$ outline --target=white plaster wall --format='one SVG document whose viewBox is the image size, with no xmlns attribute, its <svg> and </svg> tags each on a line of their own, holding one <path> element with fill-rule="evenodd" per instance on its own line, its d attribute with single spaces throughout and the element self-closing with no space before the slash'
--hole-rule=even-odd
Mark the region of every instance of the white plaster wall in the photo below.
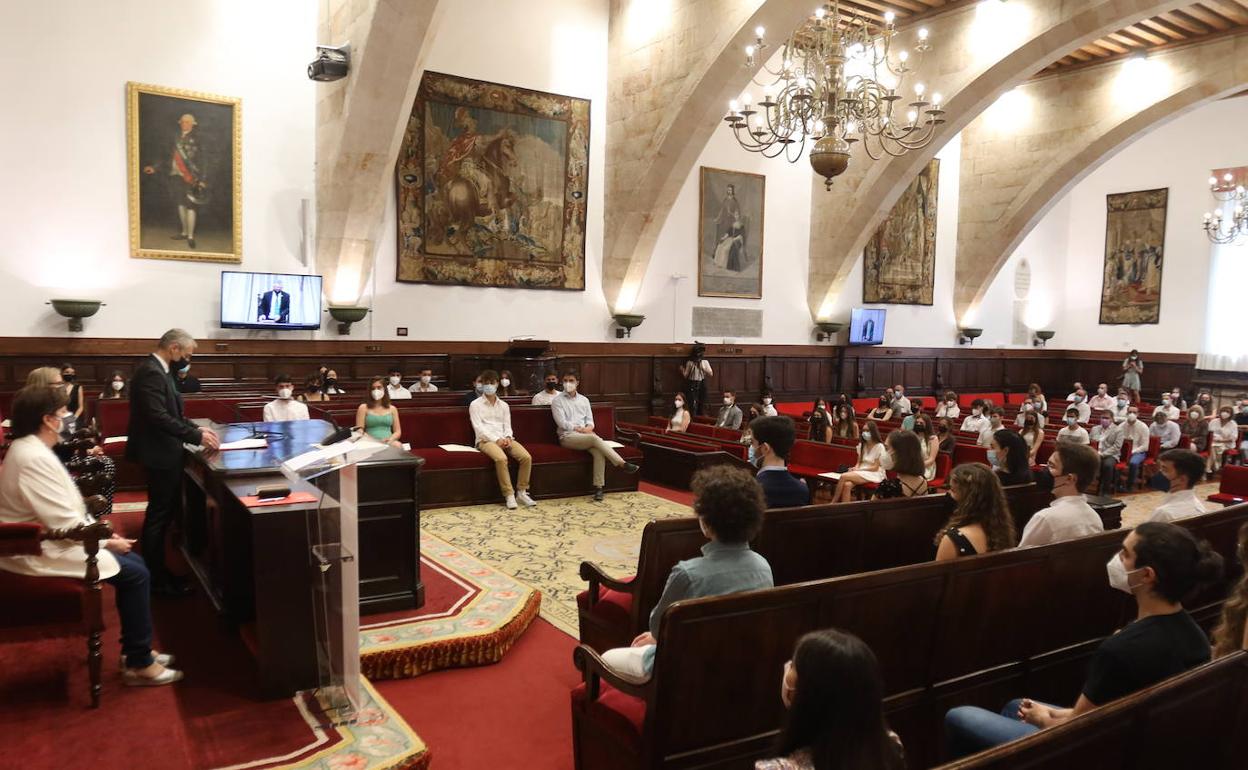
<svg viewBox="0 0 1248 770">
<path fill-rule="evenodd" d="M 0 166 L 6 178 L 0 189 L 0 282 L 6 298 L 0 304 L 0 336 L 67 335 L 66 322 L 43 303 L 56 296 L 103 299 L 108 305 L 85 323 L 87 336 L 156 336 L 174 324 L 201 336 L 224 336 L 218 327 L 219 272 L 225 269 L 302 273 L 300 202 L 314 193 L 314 87 L 303 72 L 314 53 L 317 4 L 295 0 L 259 3 L 246 0 L 181 0 L 173 4 L 140 0 L 59 0 L 47 3 L 4 3 L 0 66 L 7 75 L 4 116 L 0 123 Z M 243 262 L 241 266 L 134 259 L 129 256 L 127 208 L 125 82 L 130 81 L 242 97 Z"/>
</svg>

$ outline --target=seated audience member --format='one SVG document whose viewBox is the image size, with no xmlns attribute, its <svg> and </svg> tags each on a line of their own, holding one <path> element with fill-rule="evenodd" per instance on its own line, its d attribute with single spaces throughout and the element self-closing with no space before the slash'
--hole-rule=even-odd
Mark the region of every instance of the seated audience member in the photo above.
<svg viewBox="0 0 1248 770">
<path fill-rule="evenodd" d="M 600 501 L 604 500 L 605 464 L 608 460 L 612 465 L 629 473 L 637 473 L 638 465 L 624 461 L 617 452 L 595 433 L 591 402 L 588 398 L 577 392 L 579 380 L 575 373 L 568 372 L 563 375 L 563 393 L 552 401 L 551 407 L 561 446 L 570 449 L 586 451 L 592 455 L 592 482 L 594 489 L 593 500 Z"/>
<path fill-rule="evenodd" d="M 673 411 L 668 420 L 668 424 L 665 428 L 665 432 L 686 432 L 692 416 L 687 408 L 686 410 L 685 394 L 682 392 L 677 392 L 674 397 L 673 403 L 674 407 Z"/>
<path fill-rule="evenodd" d="M 635 638 L 630 647 L 607 650 L 602 656 L 604 663 L 612 669 L 633 676 L 649 676 L 653 668 L 661 618 L 670 605 L 681 600 L 770 588 L 774 586 L 771 567 L 764 558 L 750 549 L 749 542 L 761 527 L 765 503 L 761 487 L 746 470 L 719 465 L 699 470 L 692 480 L 693 506 L 704 534 L 712 541 L 702 547 L 703 556 L 678 562 L 672 569 L 662 594 L 650 615 L 649 630 Z"/>
<path fill-rule="evenodd" d="M 904 416 L 911 413 L 912 409 L 911 401 L 906 397 L 904 387 L 899 384 L 894 386 L 891 404 L 892 409 L 895 414 Z"/>
<path fill-rule="evenodd" d="M 938 451 L 952 454 L 957 442 L 953 427 L 953 423 L 949 419 L 945 418 L 940 420 L 936 426 L 938 442 Z"/>
<path fill-rule="evenodd" d="M 1028 447 L 1022 436 L 1011 430 L 1003 429 L 995 433 L 988 454 L 989 462 L 994 466 L 999 479 L 1003 485 L 1024 484 L 1034 481 L 1030 466 Z"/>
<path fill-rule="evenodd" d="M 1176 386 L 1177 387 L 1172 388 L 1170 395 L 1172 405 L 1181 411 L 1187 409 L 1187 401 L 1183 396 L 1181 388 Z"/>
<path fill-rule="evenodd" d="M 324 393 L 330 396 L 343 395 L 347 392 L 339 388 L 338 383 L 338 376 L 335 370 L 328 368 L 323 376 Z"/>
<path fill-rule="evenodd" d="M 817 397 L 812 406 L 812 410 L 808 419 L 809 425 L 809 440 L 825 443 L 829 443 L 832 435 L 831 418 L 825 400 Z"/>
<path fill-rule="evenodd" d="M 1098 456 L 1090 447 L 1063 442 L 1057 446 L 1048 461 L 1048 469 L 1053 481 L 1052 493 L 1055 499 L 1050 506 L 1034 514 L 1025 527 L 1020 539 L 1019 547 L 1040 546 L 1104 532 L 1103 523 L 1100 517 L 1087 503 L 1084 494 L 1095 478 L 1098 470 Z"/>
<path fill-rule="evenodd" d="M 86 402 L 81 384 L 76 381 L 76 371 L 72 364 L 66 363 L 60 367 L 61 378 L 66 387 L 67 395 L 67 408 L 73 421 L 77 423 L 81 422 Z"/>
<path fill-rule="evenodd" d="M 1155 414 L 1153 423 L 1149 430 L 1149 435 L 1159 437 L 1159 449 L 1163 451 L 1177 447 L 1181 439 L 1182 434 L 1179 425 L 1169 417 L 1168 413 L 1163 412 Z"/>
<path fill-rule="evenodd" d="M 958 397 L 953 391 L 946 392 L 942 401 L 937 407 L 935 414 L 936 419 L 947 418 L 951 420 L 955 420 L 960 416 L 961 411 L 958 405 Z"/>
<path fill-rule="evenodd" d="M 179 392 L 184 394 L 191 393 L 198 393 L 202 392 L 202 386 L 199 380 L 189 373 L 191 365 L 187 362 L 175 372 L 176 385 Z"/>
<path fill-rule="evenodd" d="M 1083 386 L 1081 382 L 1077 381 L 1073 383 L 1073 387 L 1071 393 L 1066 397 L 1066 401 L 1069 403 L 1074 401 L 1076 395 L 1079 391 L 1084 390 Z"/>
<path fill-rule="evenodd" d="M 299 400 L 306 403 L 311 402 L 325 402 L 331 400 L 323 391 L 322 382 L 320 376 L 316 374 L 312 374 L 306 378 L 302 393 L 298 396 Z"/>
<path fill-rule="evenodd" d="M 1100 442 L 1106 433 L 1113 425 L 1112 419 L 1107 416 L 1101 416 L 1092 426 L 1089 432 L 1089 440 L 1092 442 Z"/>
<path fill-rule="evenodd" d="M 787 416 L 759 417 L 750 423 L 751 435 L 751 454 L 760 467 L 756 477 L 763 490 L 767 508 L 776 508 L 800 506 L 809 504 L 811 495 L 809 488 L 804 480 L 795 477 L 787 470 L 787 460 L 795 442 L 796 430 L 793 421 Z"/>
<path fill-rule="evenodd" d="M 893 410 L 891 405 L 892 400 L 886 395 L 880 397 L 877 406 L 868 412 L 866 418 L 869 421 L 889 421 L 893 415 Z"/>
<path fill-rule="evenodd" d="M 719 410 L 716 418 L 715 427 L 736 430 L 740 430 L 743 417 L 741 409 L 736 404 L 735 392 L 726 389 L 723 394 L 723 404 Z"/>
<path fill-rule="evenodd" d="M 885 453 L 881 459 L 881 466 L 884 470 L 893 472 L 895 478 L 886 478 L 879 482 L 875 497 L 884 498 L 909 497 L 926 495 L 928 491 L 927 481 L 924 476 L 923 447 L 919 437 L 911 431 L 900 429 L 890 432 L 884 443 Z"/>
<path fill-rule="evenodd" d="M 1140 525 L 1126 537 L 1121 550 L 1107 564 L 1109 585 L 1133 596 L 1137 605 L 1137 618 L 1101 643 L 1090 662 L 1084 686 L 1073 708 L 1060 708 L 1027 699 L 1012 701 L 998 714 L 974 707 L 958 707 L 947 713 L 945 723 L 951 754 L 958 758 L 1050 728 L 1209 661 L 1211 649 L 1205 633 L 1183 608 L 1181 600 L 1199 585 L 1216 580 L 1222 573 L 1222 559 L 1206 542 L 1197 540 L 1185 529 L 1175 525 L 1149 522 Z"/>
<path fill-rule="evenodd" d="M 127 383 L 125 376 L 120 371 L 114 370 L 109 376 L 108 383 L 100 395 L 100 399 L 119 400 L 128 398 Z"/>
<path fill-rule="evenodd" d="M 929 481 L 935 478 L 937 456 L 942 450 L 942 439 L 951 438 L 948 418 L 941 418 L 934 427 L 932 418 L 924 414 L 917 417 L 912 430 L 916 435 L 921 445 L 921 450 L 925 468 L 924 473 L 924 478 Z"/>
<path fill-rule="evenodd" d="M 1228 406 L 1224 406 L 1219 409 L 1218 414 L 1209 424 L 1209 430 L 1212 435 L 1212 439 L 1207 468 L 1210 473 L 1216 472 L 1220 469 L 1223 456 L 1227 451 L 1237 447 L 1239 431 L 1239 426 L 1232 418 L 1232 409 Z"/>
<path fill-rule="evenodd" d="M 494 463 L 496 474 L 506 508 L 513 510 L 517 508 L 517 502 L 529 508 L 537 504 L 528 494 L 532 463 L 531 455 L 514 437 L 511 423 L 509 405 L 497 395 L 500 378 L 493 370 L 487 370 L 481 374 L 484 393 L 469 406 L 469 415 L 475 436 L 475 446 Z M 518 466 L 517 480 L 514 489 L 511 482 L 508 464 L 508 456 L 515 460 Z"/>
<path fill-rule="evenodd" d="M 774 397 L 770 389 L 764 389 L 760 395 L 760 404 L 759 413 L 763 416 L 777 416 L 778 412 L 774 404 Z"/>
<path fill-rule="evenodd" d="M 883 481 L 886 474 L 881 464 L 887 453 L 880 436 L 877 424 L 869 420 L 861 429 L 859 447 L 857 448 L 858 460 L 854 467 L 840 476 L 833 498 L 833 502 L 849 502 L 852 498 L 852 493 L 855 486 Z"/>
<path fill-rule="evenodd" d="M 1019 432 L 1027 446 L 1027 460 L 1030 466 L 1037 464 L 1038 453 L 1045 435 L 1039 424 L 1038 415 L 1034 413 L 1027 413 L 1024 418 L 1024 424 Z"/>
<path fill-rule="evenodd" d="M 429 393 L 438 391 L 438 387 L 432 383 L 432 369 L 429 367 L 423 367 L 419 373 L 419 379 L 409 391 L 414 392 Z"/>
<path fill-rule="evenodd" d="M 1096 394 L 1092 396 L 1089 401 L 1089 405 L 1092 409 L 1101 410 L 1111 410 L 1115 404 L 1115 400 L 1114 396 L 1109 394 L 1107 383 L 1099 383 Z"/>
<path fill-rule="evenodd" d="M 1211 415 L 1215 413 L 1212 396 L 1210 392 L 1205 389 L 1201 389 L 1197 397 L 1195 405 L 1200 407 L 1205 415 Z"/>
<path fill-rule="evenodd" d="M 115 480 L 116 472 L 114 459 L 105 455 L 102 445 L 97 445 L 86 451 L 102 468 L 101 474 L 110 481 L 101 494 L 107 499 L 107 506 L 101 515 L 111 514 L 116 486 Z M 43 387 L 55 390 L 63 394 L 68 392 L 60 370 L 52 367 L 38 367 L 27 374 L 26 387 Z M 80 426 L 78 422 L 70 415 L 62 422 L 60 433 L 61 441 L 70 441 Z M 72 450 L 65 449 L 59 441 L 52 447 L 54 453 L 63 464 L 73 458 Z"/>
<path fill-rule="evenodd" d="M 959 429 L 964 432 L 976 434 L 978 435 L 988 428 L 990 422 L 990 418 L 986 413 L 986 408 L 982 399 L 973 399 L 971 406 L 970 414 L 963 419 Z"/>
<path fill-rule="evenodd" d="M 869 647 L 854 635 L 834 629 L 809 632 L 798 640 L 791 660 L 784 665 L 781 684 L 781 700 L 788 711 L 774 750 L 778 758 L 755 761 L 754 770 L 822 770 L 826 768 L 853 768 L 857 770 L 905 770 L 904 751 L 896 734 L 889 730 L 883 712 L 883 682 L 877 660 Z"/>
<path fill-rule="evenodd" d="M 1204 412 L 1199 406 L 1193 405 L 1185 411 L 1185 418 L 1180 425 L 1181 437 L 1180 444 L 1185 440 L 1187 447 L 1198 453 L 1203 453 L 1207 450 L 1210 427 L 1204 418 Z"/>
<path fill-rule="evenodd" d="M 1046 415 L 1048 411 L 1048 404 L 1040 386 L 1038 383 L 1032 383 L 1028 389 L 1028 396 L 1032 399 L 1035 404 L 1035 410 L 1042 415 Z"/>
<path fill-rule="evenodd" d="M 1131 407 L 1130 394 L 1125 390 L 1120 390 L 1110 411 L 1111 417 L 1115 423 L 1119 423 L 1124 422 Z"/>
<path fill-rule="evenodd" d="M 1248 650 L 1248 582 L 1248 522 L 1239 529 L 1236 556 L 1241 568 L 1241 577 L 1233 587 L 1223 605 L 1220 623 L 1214 630 L 1213 635 L 1214 648 L 1212 653 L 1217 658 L 1239 650 Z"/>
<path fill-rule="evenodd" d="M 309 412 L 306 405 L 293 398 L 293 379 L 288 375 L 282 374 L 275 377 L 275 382 L 277 398 L 264 406 L 262 419 L 266 422 L 279 422 L 305 420 L 309 420 Z"/>
<path fill-rule="evenodd" d="M 64 389 L 30 385 L 17 393 L 12 404 L 10 436 L 12 442 L 0 472 L 0 523 L 35 523 L 47 529 L 69 528 L 93 522 L 77 487 L 51 449 L 59 442 L 63 420 L 69 417 Z M 115 534 L 102 542 L 97 561 L 100 579 L 113 584 L 120 623 L 124 685 L 147 686 L 171 684 L 183 678 L 181 672 L 168 668 L 174 658 L 151 650 L 150 575 L 143 558 L 132 550 L 133 541 Z M 34 576 L 85 578 L 87 556 L 82 546 L 72 541 L 43 541 L 40 555 L 21 555 L 0 558 L 0 570 Z"/>
<path fill-rule="evenodd" d="M 479 373 L 474 379 L 472 383 L 472 387 L 465 395 L 463 401 L 464 405 L 469 405 L 483 394 L 483 385 Z"/>
<path fill-rule="evenodd" d="M 956 504 L 954 513 L 937 534 L 935 561 L 946 560 L 1012 548 L 1017 544 L 1017 535 L 1002 485 L 990 468 L 978 463 L 965 463 L 954 468 L 950 475 L 949 494 Z"/>
<path fill-rule="evenodd" d="M 400 439 L 402 434 L 400 418 L 398 409 L 392 405 L 385 387 L 385 381 L 380 378 L 374 378 L 370 381 L 367 401 L 358 407 L 355 424 L 356 429 L 364 431 L 367 435 L 376 440 L 397 447 L 401 447 Z"/>
<path fill-rule="evenodd" d="M 858 441 L 859 430 L 851 405 L 841 403 L 836 406 L 831 427 L 833 437 L 848 438 Z"/>
<path fill-rule="evenodd" d="M 1078 424 L 1078 413 L 1075 408 L 1071 408 L 1066 411 L 1065 419 L 1065 426 L 1059 430 L 1056 438 L 1057 442 L 1069 441 L 1069 442 L 1086 445 L 1090 443 L 1090 437 L 1087 430 Z"/>
<path fill-rule="evenodd" d="M 1204 458 L 1192 451 L 1184 449 L 1172 449 L 1158 455 L 1158 471 L 1169 481 L 1169 490 L 1162 502 L 1149 517 L 1149 521 L 1160 522 L 1171 522 L 1208 512 L 1193 489 L 1202 480 L 1205 462 Z"/>
<path fill-rule="evenodd" d="M 1045 412 L 1041 402 L 1029 396 L 1021 405 L 1014 422 L 1016 428 L 1024 428 L 1028 416 L 1035 416 L 1037 427 L 1043 429 L 1045 422 Z"/>
<path fill-rule="evenodd" d="M 520 395 L 518 387 L 514 381 L 512 374 L 509 370 L 500 370 L 499 377 L 497 395 L 504 396 L 511 396 Z"/>
<path fill-rule="evenodd" d="M 559 394 L 559 386 L 560 380 L 557 373 L 553 371 L 547 371 L 544 376 L 544 389 L 534 394 L 531 400 L 531 404 L 535 406 L 549 406 Z"/>
<path fill-rule="evenodd" d="M 1109 495 L 1117 492 L 1119 488 L 1119 480 L 1117 468 L 1126 438 L 1128 425 L 1124 423 L 1112 423 L 1108 426 L 1102 428 L 1103 432 L 1098 440 L 1098 451 L 1100 467 L 1098 493 L 1103 496 Z"/>
<path fill-rule="evenodd" d="M 1091 407 L 1087 402 L 1085 392 L 1081 390 L 1076 393 L 1070 403 L 1072 408 L 1076 410 L 1077 414 L 1077 422 L 1086 424 L 1090 418 L 1091 414 Z"/>
<path fill-rule="evenodd" d="M 409 399 L 411 398 L 411 393 L 407 388 L 402 385 L 402 369 L 395 367 L 390 370 L 387 385 L 386 383 L 387 394 L 391 401 Z"/>
<path fill-rule="evenodd" d="M 1125 428 L 1125 439 L 1132 442 L 1132 453 L 1128 462 L 1128 476 L 1125 488 L 1133 488 L 1140 469 L 1144 460 L 1146 459 L 1150 436 L 1150 430 L 1138 418 L 1138 407 L 1131 406 L 1126 417 Z"/>
<path fill-rule="evenodd" d="M 903 418 L 900 427 L 904 430 L 913 430 L 917 418 L 921 415 L 926 416 L 922 400 L 917 400 L 912 403 L 912 411 Z"/>
<path fill-rule="evenodd" d="M 1162 396 L 1162 401 L 1160 405 L 1155 407 L 1152 415 L 1155 420 L 1159 414 L 1165 414 L 1171 421 L 1176 421 L 1180 418 L 1181 412 L 1179 407 L 1174 404 L 1171 394 L 1167 393 Z"/>
</svg>

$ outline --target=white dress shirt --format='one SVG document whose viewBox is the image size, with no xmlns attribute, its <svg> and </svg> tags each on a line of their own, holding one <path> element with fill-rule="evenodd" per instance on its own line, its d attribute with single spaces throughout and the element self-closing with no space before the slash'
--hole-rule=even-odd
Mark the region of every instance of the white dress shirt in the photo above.
<svg viewBox="0 0 1248 770">
<path fill-rule="evenodd" d="M 1122 424 L 1124 431 L 1124 439 L 1132 441 L 1132 453 L 1145 452 L 1148 448 L 1150 435 L 1149 428 L 1142 422 L 1137 419 L 1134 423 L 1127 421 Z"/>
<path fill-rule="evenodd" d="M 557 391 L 552 391 L 542 390 L 535 393 L 531 400 L 531 404 L 537 406 L 549 406 L 560 393 Z"/>
<path fill-rule="evenodd" d="M 309 420 L 309 411 L 307 405 L 294 399 L 282 399 L 278 398 L 266 404 L 263 410 L 263 421 L 268 422 L 279 422 L 305 420 Z"/>
<path fill-rule="evenodd" d="M 996 428 L 992 428 L 990 420 L 979 433 L 977 444 L 982 447 L 990 447 L 996 432 L 1004 426 L 999 426 Z"/>
<path fill-rule="evenodd" d="M 963 419 L 960 430 L 965 432 L 980 433 L 985 430 L 990 426 L 990 418 L 983 415 L 975 415 L 972 413 Z"/>
<path fill-rule="evenodd" d="M 1117 423 L 1124 422 L 1127 414 L 1130 408 L 1129 402 L 1121 406 L 1119 406 L 1116 400 L 1109 410 L 1113 421 Z"/>
<path fill-rule="evenodd" d="M 388 384 L 386 385 L 387 390 L 390 400 L 396 400 L 411 399 L 411 394 L 409 390 L 401 385 L 396 386 Z"/>
<path fill-rule="evenodd" d="M 1090 419 L 1092 408 L 1087 402 L 1080 402 L 1078 403 L 1072 403 L 1069 408 L 1074 408 L 1077 412 L 1077 421 L 1080 423 L 1087 423 Z"/>
<path fill-rule="evenodd" d="M 1179 408 L 1172 404 L 1167 406 L 1163 404 L 1154 409 L 1153 416 L 1155 418 L 1157 414 L 1164 411 L 1171 421 L 1179 419 L 1181 413 Z"/>
<path fill-rule="evenodd" d="M 469 406 L 469 415 L 475 434 L 477 443 L 497 441 L 502 438 L 509 438 L 513 437 L 509 406 L 502 398 L 495 398 L 491 405 L 489 398 L 483 395 L 475 399 Z"/>
<path fill-rule="evenodd" d="M 577 427 L 593 427 L 594 423 L 591 404 L 588 398 L 579 393 L 569 394 L 565 392 L 561 394 L 552 401 L 552 415 L 555 421 L 560 438 L 574 434 Z"/>
<path fill-rule="evenodd" d="M 906 396 L 902 395 L 894 399 L 891 405 L 896 415 L 897 414 L 910 414 L 912 410 L 910 401 Z"/>
<path fill-rule="evenodd" d="M 1072 443 L 1086 445 L 1090 444 L 1090 439 L 1088 431 L 1084 428 L 1076 424 L 1074 427 L 1067 426 L 1058 431 L 1057 438 L 1057 442 L 1067 441 Z"/>
<path fill-rule="evenodd" d="M 1034 514 L 1025 527 L 1018 547 L 1034 547 L 1074 539 L 1104 532 L 1103 523 L 1100 517 L 1088 504 L 1082 494 L 1056 497 L 1050 506 Z"/>
<path fill-rule="evenodd" d="M 1233 419 L 1223 423 L 1219 416 L 1209 422 L 1209 431 L 1214 434 L 1214 442 L 1226 446 L 1233 446 L 1237 442 L 1238 436 L 1238 424 Z"/>
<path fill-rule="evenodd" d="M 1157 436 L 1160 438 L 1159 449 L 1162 451 L 1176 447 L 1181 439 L 1181 430 L 1176 422 L 1172 421 L 1167 421 L 1164 425 L 1155 422 L 1149 430 L 1149 436 Z"/>
<path fill-rule="evenodd" d="M 1189 489 L 1168 493 L 1162 502 L 1149 517 L 1149 522 L 1159 522 L 1168 523 L 1208 512 L 1206 508 L 1199 499 L 1194 490 Z"/>
<path fill-rule="evenodd" d="M 778 416 L 778 412 L 776 408 L 774 404 L 763 404 L 761 411 L 762 416 Z"/>
<path fill-rule="evenodd" d="M 438 388 L 434 383 L 424 384 L 418 382 L 413 385 L 412 390 L 416 392 L 437 392 Z"/>
<path fill-rule="evenodd" d="M 1091 397 L 1088 403 L 1093 409 L 1108 410 L 1112 409 L 1116 404 L 1116 398 L 1108 394 L 1102 395 L 1098 394 Z"/>
<path fill-rule="evenodd" d="M 947 402 L 942 402 L 938 407 L 935 413 L 936 419 L 945 418 L 953 420 L 960 416 L 960 408 L 956 403 L 950 404 Z"/>
<path fill-rule="evenodd" d="M 0 469 L 0 523 L 38 523 L 46 529 L 67 528 L 94 521 L 87 512 L 82 495 L 62 463 L 37 435 L 28 435 L 13 442 Z M 0 570 L 28 575 L 85 578 L 87 553 L 76 541 L 42 541 L 42 555 L 24 555 L 0 557 Z M 98 556 L 98 567 L 101 580 L 115 576 L 121 569 L 113 554 L 101 546 Z"/>
</svg>

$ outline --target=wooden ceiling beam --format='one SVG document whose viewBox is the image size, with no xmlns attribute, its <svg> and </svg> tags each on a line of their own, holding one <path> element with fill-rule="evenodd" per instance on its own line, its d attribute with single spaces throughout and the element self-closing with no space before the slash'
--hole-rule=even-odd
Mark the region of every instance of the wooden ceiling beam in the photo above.
<svg viewBox="0 0 1248 770">
<path fill-rule="evenodd" d="M 1232 2 L 1224 2 L 1220 0 L 1201 0 L 1199 6 L 1225 19 L 1233 25 L 1248 25 L 1248 10 Z"/>
<path fill-rule="evenodd" d="M 1122 34 L 1141 41 L 1147 45 L 1161 45 L 1167 43 L 1167 38 L 1161 36 L 1139 25 L 1135 25 L 1122 30 Z"/>
<path fill-rule="evenodd" d="M 1225 30 L 1233 26 L 1231 22 L 1197 4 L 1185 7 L 1177 12 L 1189 16 L 1198 21 L 1218 31 Z"/>
<path fill-rule="evenodd" d="M 1105 37 L 1109 40 L 1118 43 L 1131 49 L 1142 48 L 1148 47 L 1148 43 L 1127 35 L 1124 31 L 1111 33 Z"/>
<path fill-rule="evenodd" d="M 1119 44 L 1107 38 L 1102 38 L 1097 40 L 1094 44 L 1099 47 L 1107 49 L 1113 53 L 1120 54 L 1126 53 L 1130 49 Z"/>
<path fill-rule="evenodd" d="M 1196 21 L 1190 17 L 1176 12 L 1167 12 L 1160 15 L 1160 17 L 1182 29 L 1188 34 L 1198 36 L 1207 34 L 1211 31 L 1210 28 Z"/>
<path fill-rule="evenodd" d="M 1162 19 L 1158 18 L 1152 18 L 1139 21 L 1139 26 L 1154 30 L 1165 36 L 1173 41 L 1181 41 L 1187 39 L 1187 35 L 1185 31 Z"/>
</svg>

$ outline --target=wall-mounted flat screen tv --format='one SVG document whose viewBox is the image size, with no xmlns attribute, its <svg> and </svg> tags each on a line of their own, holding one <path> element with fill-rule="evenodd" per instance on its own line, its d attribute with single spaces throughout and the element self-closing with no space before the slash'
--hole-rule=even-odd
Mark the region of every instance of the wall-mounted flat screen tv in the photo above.
<svg viewBox="0 0 1248 770">
<path fill-rule="evenodd" d="M 224 271 L 221 277 L 221 327 L 239 329 L 313 330 L 321 327 L 322 276 Z"/>
<path fill-rule="evenodd" d="M 879 345 L 883 343 L 885 327 L 886 309 L 860 308 L 854 308 L 851 312 L 851 317 L 849 341 L 851 345 Z"/>
</svg>

